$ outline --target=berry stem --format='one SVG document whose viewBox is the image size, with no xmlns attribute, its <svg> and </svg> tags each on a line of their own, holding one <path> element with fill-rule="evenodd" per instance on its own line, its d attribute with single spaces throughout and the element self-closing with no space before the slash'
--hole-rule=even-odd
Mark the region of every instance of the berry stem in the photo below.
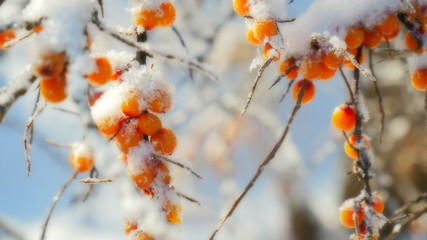
<svg viewBox="0 0 427 240">
<path fill-rule="evenodd" d="M 378 79 L 375 74 L 373 64 L 373 53 L 372 49 L 369 49 L 369 67 L 374 78 L 377 79 L 376 81 L 373 81 L 375 91 L 378 97 L 378 103 L 381 115 L 381 119 L 380 126 L 381 124 L 380 137 L 380 143 L 382 143 L 383 135 L 385 128 L 385 114 L 382 96 L 379 88 L 378 83 Z"/>
</svg>

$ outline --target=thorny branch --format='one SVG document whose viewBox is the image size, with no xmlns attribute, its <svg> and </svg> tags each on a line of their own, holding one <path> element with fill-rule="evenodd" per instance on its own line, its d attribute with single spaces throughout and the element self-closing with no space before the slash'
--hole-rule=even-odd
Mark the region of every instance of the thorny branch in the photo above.
<svg viewBox="0 0 427 240">
<path fill-rule="evenodd" d="M 378 99 L 378 103 L 381 115 L 381 120 L 380 125 L 381 123 L 380 138 L 380 143 L 382 143 L 383 135 L 385 128 L 385 114 L 382 96 L 378 85 L 378 80 L 375 75 L 372 56 L 373 54 L 373 52 L 370 48 L 369 53 L 369 67 L 373 76 L 377 79 L 377 81 L 373 81 L 374 86 Z"/>
<path fill-rule="evenodd" d="M 52 214 L 57 203 L 65 191 L 71 183 L 77 176 L 79 172 L 78 171 L 74 171 L 72 175 L 70 177 L 62 187 L 59 191 L 54 198 L 52 203 L 48 211 L 45 221 L 43 225 L 42 232 L 42 236 L 41 234 L 40 240 L 43 240 L 45 237 L 46 232 L 50 218 Z"/>
<path fill-rule="evenodd" d="M 258 83 L 262 76 L 265 70 L 273 60 L 273 58 L 270 58 L 266 60 L 260 68 L 252 86 L 251 92 L 249 94 L 247 100 L 243 109 L 240 115 L 241 116 L 243 116 L 247 110 L 252 99 Z"/>
<path fill-rule="evenodd" d="M 275 156 L 275 155 L 281 146 L 287 135 L 293 122 L 296 115 L 301 106 L 301 102 L 307 86 L 309 80 L 305 80 L 303 83 L 299 93 L 298 98 L 293 108 L 282 134 L 276 143 L 273 148 L 267 156 L 259 166 L 255 174 L 251 179 L 244 189 L 233 203 L 229 210 L 228 210 L 226 214 L 221 220 L 210 237 L 209 239 L 212 240 L 214 239 L 217 233 L 225 222 L 233 213 L 241 201 L 253 186 L 259 177 L 263 172 L 265 168 Z"/>
<path fill-rule="evenodd" d="M 29 119 L 24 131 L 23 139 L 24 147 L 25 157 L 27 164 L 27 175 L 29 176 L 31 173 L 31 156 L 32 140 L 33 136 L 32 131 L 34 122 L 38 116 L 42 113 L 46 106 L 46 102 L 44 100 L 36 103 L 36 107 L 32 115 Z"/>
</svg>

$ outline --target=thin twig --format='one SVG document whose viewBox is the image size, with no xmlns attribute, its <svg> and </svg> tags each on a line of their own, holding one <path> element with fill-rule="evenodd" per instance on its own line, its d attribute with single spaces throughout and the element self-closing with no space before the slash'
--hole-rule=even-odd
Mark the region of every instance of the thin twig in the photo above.
<svg viewBox="0 0 427 240">
<path fill-rule="evenodd" d="M 404 212 L 410 208 L 411 206 L 424 200 L 425 201 L 427 201 L 427 192 L 426 192 L 420 195 L 415 199 L 408 202 L 400 208 L 395 211 L 392 216 L 395 216 Z"/>
<path fill-rule="evenodd" d="M 164 156 L 159 154 L 155 154 L 154 156 L 158 159 L 168 162 L 177 166 L 184 169 L 188 170 L 189 172 L 195 176 L 200 179 L 204 179 L 201 175 L 196 172 L 189 167 L 179 162 Z"/>
<path fill-rule="evenodd" d="M 100 7 L 101 12 L 101 16 L 104 17 L 104 11 L 103 4 L 103 0 L 98 0 L 98 3 Z"/>
<path fill-rule="evenodd" d="M 77 176 L 79 172 L 78 171 L 74 171 L 72 175 L 70 177 L 62 187 L 59 192 L 58 192 L 54 198 L 52 203 L 48 211 L 45 221 L 43 225 L 42 232 L 42 236 L 41 234 L 40 240 L 43 240 L 45 237 L 48 224 L 51 216 L 57 203 L 65 191 L 71 183 Z"/>
<path fill-rule="evenodd" d="M 102 179 L 88 177 L 83 179 L 82 179 L 77 182 L 82 183 L 89 184 L 93 185 L 91 184 L 106 183 L 113 182 L 113 179 L 108 178 Z"/>
<path fill-rule="evenodd" d="M 54 107 L 55 110 L 57 110 L 71 114 L 79 117 L 80 116 L 79 113 L 74 112 L 63 108 L 58 107 Z"/>
<path fill-rule="evenodd" d="M 288 93 L 289 93 L 290 89 L 295 81 L 295 79 L 293 79 L 289 81 L 286 89 L 276 104 L 276 106 L 277 106 L 284 100 Z"/>
<path fill-rule="evenodd" d="M 0 232 L 5 232 L 5 234 L 11 237 L 16 240 L 24 240 L 24 237 L 20 234 L 22 234 L 22 230 L 20 229 L 21 228 L 17 229 L 6 222 L 0 219 Z"/>
<path fill-rule="evenodd" d="M 190 52 L 182 36 L 176 27 L 172 25 L 172 29 L 177 36 L 179 40 L 181 45 L 183 46 L 187 53 L 188 54 L 190 54 Z M 193 70 L 190 66 L 188 67 L 190 80 L 194 82 Z"/>
<path fill-rule="evenodd" d="M 90 172 L 89 178 L 97 179 L 99 175 L 99 173 L 96 167 L 93 167 Z M 84 202 L 88 199 L 92 192 L 94 188 L 94 185 L 92 184 L 90 184 L 88 190 L 84 196 L 82 201 Z"/>
<path fill-rule="evenodd" d="M 27 175 L 29 176 L 31 172 L 31 158 L 32 138 L 32 130 L 34 122 L 38 116 L 42 113 L 46 106 L 46 102 L 44 100 L 41 102 L 36 103 L 36 107 L 32 115 L 29 119 L 24 131 L 23 138 L 24 149 L 26 162 L 27 164 Z"/>
<path fill-rule="evenodd" d="M 182 193 L 178 192 L 176 192 L 176 194 L 177 196 L 185 199 L 188 200 L 188 201 L 198 205 L 199 206 L 201 206 L 201 203 L 197 200 L 186 195 Z"/>
<path fill-rule="evenodd" d="M 72 147 L 71 145 L 67 144 L 62 144 L 52 141 L 54 140 L 46 139 L 45 141 L 46 143 L 56 147 L 65 148 L 71 149 Z"/>
<path fill-rule="evenodd" d="M 289 67 L 284 73 L 280 74 L 270 87 L 267 89 L 270 89 L 276 85 L 281 79 L 285 77 L 293 70 L 297 68 L 297 67 L 298 66 L 294 65 L 290 67 Z"/>
<path fill-rule="evenodd" d="M 276 22 L 277 23 L 288 23 L 293 22 L 297 19 L 295 18 L 290 18 L 288 19 L 273 19 L 272 21 Z M 253 19 L 255 18 L 249 15 L 245 15 L 244 18 Z"/>
<path fill-rule="evenodd" d="M 378 85 L 378 80 L 375 74 L 373 64 L 372 57 L 373 53 L 371 49 L 369 51 L 369 67 L 373 76 L 377 79 L 377 81 L 373 81 L 375 91 L 377 95 L 378 99 L 378 103 L 381 115 L 381 120 L 380 125 L 381 123 L 380 138 L 380 143 L 382 143 L 384 130 L 385 130 L 385 114 L 382 96 Z"/>
<path fill-rule="evenodd" d="M 238 197 L 232 204 L 232 205 L 225 215 L 221 220 L 210 237 L 209 239 L 212 240 L 214 239 L 217 233 L 228 218 L 230 217 L 241 201 L 253 186 L 266 167 L 275 156 L 275 155 L 281 146 L 287 135 L 293 122 L 296 115 L 301 106 L 301 102 L 307 86 L 309 80 L 305 80 L 303 83 L 299 93 L 298 98 L 294 106 L 284 129 L 281 136 L 276 143 L 273 148 L 267 156 L 259 166 L 255 174 Z"/>
<path fill-rule="evenodd" d="M 352 104 L 355 105 L 355 98 L 349 82 L 341 67 L 340 66 L 339 70 L 341 74 L 347 88 L 349 93 Z"/>
<path fill-rule="evenodd" d="M 241 116 L 243 116 L 247 110 L 252 99 L 256 88 L 259 81 L 263 74 L 263 73 L 265 70 L 273 60 L 273 58 L 270 58 L 266 60 L 260 68 L 252 86 L 252 89 L 248 96 L 247 101 L 240 115 Z"/>
</svg>

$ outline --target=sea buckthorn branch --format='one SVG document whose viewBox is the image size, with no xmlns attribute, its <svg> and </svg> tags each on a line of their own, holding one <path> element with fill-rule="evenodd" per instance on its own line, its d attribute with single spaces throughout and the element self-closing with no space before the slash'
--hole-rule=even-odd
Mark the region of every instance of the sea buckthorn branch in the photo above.
<svg viewBox="0 0 427 240">
<path fill-rule="evenodd" d="M 103 25 L 99 19 L 97 18 L 97 14 L 93 14 L 92 23 L 94 23 L 100 31 L 104 32 L 110 35 L 114 38 L 131 47 L 139 51 L 144 52 L 148 57 L 152 57 L 157 56 L 166 59 L 170 59 L 181 63 L 186 64 L 204 74 L 214 81 L 218 81 L 218 77 L 214 73 L 207 69 L 200 63 L 192 60 L 188 60 L 171 54 L 163 53 L 155 51 L 149 51 L 145 48 L 136 42 L 132 40 L 124 38 L 124 37 Z"/>
<path fill-rule="evenodd" d="M 375 74 L 373 63 L 373 53 L 372 49 L 369 49 L 369 67 L 372 74 L 377 80 L 373 82 L 375 92 L 378 98 L 378 104 L 381 116 L 380 125 L 381 125 L 380 136 L 380 143 L 382 143 L 384 130 L 385 130 L 385 114 L 382 96 L 380 89 L 378 85 L 378 79 Z"/>
<path fill-rule="evenodd" d="M 86 193 L 84 195 L 82 199 L 82 202 L 85 202 L 90 196 L 93 191 L 93 190 L 95 186 L 94 184 L 90 184 L 88 189 Z M 93 179 L 97 179 L 99 176 L 99 172 L 95 166 L 93 166 L 93 168 L 91 170 L 88 178 Z"/>
<path fill-rule="evenodd" d="M 44 240 L 49 222 L 49 221 L 54 210 L 56 206 L 56 205 L 63 194 L 68 187 L 77 176 L 79 174 L 79 170 L 75 170 L 59 191 L 55 196 L 49 209 L 42 229 L 42 234 L 40 238 L 40 240 Z"/>
<path fill-rule="evenodd" d="M 30 75 L 28 76 L 18 77 L 13 81 L 6 86 L 0 89 L 0 123 L 2 123 L 7 113 L 10 108 L 15 102 L 17 100 L 27 92 L 28 90 L 37 79 L 36 75 Z M 31 72 L 27 68 L 23 74 L 26 75 Z"/>
<path fill-rule="evenodd" d="M 297 19 L 295 18 L 290 18 L 288 19 L 270 19 L 270 20 L 275 22 L 278 23 L 290 23 L 295 21 Z M 249 15 L 246 15 L 242 17 L 245 17 L 243 18 L 253 19 L 255 18 Z"/>
<path fill-rule="evenodd" d="M 268 89 L 271 89 L 272 88 L 285 77 L 291 72 L 299 67 L 295 66 L 297 65 L 292 65 L 292 66 L 288 68 L 285 72 L 279 75 L 273 83 Z M 294 80 L 296 79 L 292 79 L 290 80 Z"/>
<path fill-rule="evenodd" d="M 81 183 L 88 184 L 94 185 L 92 184 L 106 183 L 113 182 L 113 179 L 109 178 L 100 179 L 98 178 L 88 177 L 83 179 L 82 179 L 77 182 Z"/>
<path fill-rule="evenodd" d="M 180 43 L 184 48 L 186 50 L 187 54 L 190 54 L 189 50 L 184 40 L 184 39 L 178 30 L 173 24 L 171 27 L 173 31 L 176 35 L 178 38 Z M 188 67 L 190 80 L 194 82 L 193 70 L 190 66 Z"/>
<path fill-rule="evenodd" d="M 31 173 L 31 153 L 33 134 L 33 126 L 34 122 L 36 119 L 43 111 L 47 105 L 46 101 L 42 100 L 41 101 L 37 101 L 31 117 L 29 119 L 24 131 L 23 138 L 24 149 L 25 157 L 27 165 L 27 175 L 28 177 Z"/>
<path fill-rule="evenodd" d="M 339 70 L 342 77 L 348 90 L 350 97 L 350 98 L 352 105 L 355 105 L 355 98 L 349 82 L 346 76 L 341 67 L 340 66 Z"/>
<path fill-rule="evenodd" d="M 426 201 L 427 203 L 427 192 L 420 194 L 418 197 L 408 202 L 404 205 L 395 211 L 394 212 L 392 216 L 393 217 L 398 215 L 406 211 L 412 206 L 415 204 L 419 203 L 423 201 Z"/>
<path fill-rule="evenodd" d="M 177 196 L 182 198 L 186 200 L 199 206 L 201 206 L 201 205 L 200 201 L 197 200 L 182 193 L 178 192 L 176 192 L 176 194 Z"/>
<path fill-rule="evenodd" d="M 246 102 L 240 114 L 240 116 L 243 116 L 247 110 L 252 99 L 258 83 L 262 76 L 265 70 L 270 64 L 273 60 L 274 59 L 273 57 L 266 60 L 259 69 L 256 77 L 253 83 L 252 88 L 249 94 Z"/>
<path fill-rule="evenodd" d="M 231 206 L 227 212 L 220 221 L 214 231 L 211 235 L 209 239 L 213 240 L 220 229 L 227 219 L 232 215 L 234 211 L 242 200 L 253 186 L 266 167 L 271 161 L 275 156 L 275 155 L 280 148 L 283 142 L 286 138 L 297 113 L 301 106 L 302 100 L 308 84 L 309 84 L 309 80 L 304 80 L 301 88 L 298 94 L 297 100 L 293 108 L 283 131 L 280 137 L 272 149 L 267 156 L 259 166 L 256 172 L 244 189 L 239 195 L 233 202 Z"/>
</svg>

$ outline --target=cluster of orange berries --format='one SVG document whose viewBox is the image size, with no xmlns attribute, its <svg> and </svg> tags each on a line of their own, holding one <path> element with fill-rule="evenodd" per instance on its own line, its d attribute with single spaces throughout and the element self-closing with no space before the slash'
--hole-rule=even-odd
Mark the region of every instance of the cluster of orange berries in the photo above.
<svg viewBox="0 0 427 240">
<path fill-rule="evenodd" d="M 367 229 L 370 228 L 373 240 L 377 240 L 379 236 L 379 228 L 382 226 L 368 225 L 372 223 L 365 221 L 365 217 L 367 213 L 371 215 L 373 214 L 380 215 L 384 212 L 384 202 L 381 196 L 376 193 L 374 193 L 369 197 L 369 201 L 361 200 L 363 201 L 358 201 L 354 199 L 349 199 L 343 202 L 339 210 L 339 217 L 341 222 L 345 227 L 350 228 L 357 228 L 360 239 L 357 234 L 353 234 L 351 238 L 355 240 L 358 239 L 363 240 L 367 239 Z"/>
<path fill-rule="evenodd" d="M 67 82 L 66 78 L 67 72 L 68 58 L 64 52 L 50 52 L 33 61 L 33 72 L 41 79 L 40 84 L 40 92 L 46 101 L 53 103 L 57 103 L 61 102 L 67 98 L 67 93 L 66 88 Z M 96 66 L 96 70 L 90 74 L 86 76 L 89 83 L 95 86 L 102 85 L 112 80 L 113 75 L 112 68 L 108 59 L 104 57 L 94 59 Z"/>
<path fill-rule="evenodd" d="M 144 27 L 146 31 L 152 30 L 158 26 L 163 27 L 168 27 L 174 22 L 176 13 L 175 8 L 172 2 L 165 2 L 160 4 L 160 5 L 153 9 L 145 9 L 134 11 L 133 16 L 135 25 Z"/>
</svg>

